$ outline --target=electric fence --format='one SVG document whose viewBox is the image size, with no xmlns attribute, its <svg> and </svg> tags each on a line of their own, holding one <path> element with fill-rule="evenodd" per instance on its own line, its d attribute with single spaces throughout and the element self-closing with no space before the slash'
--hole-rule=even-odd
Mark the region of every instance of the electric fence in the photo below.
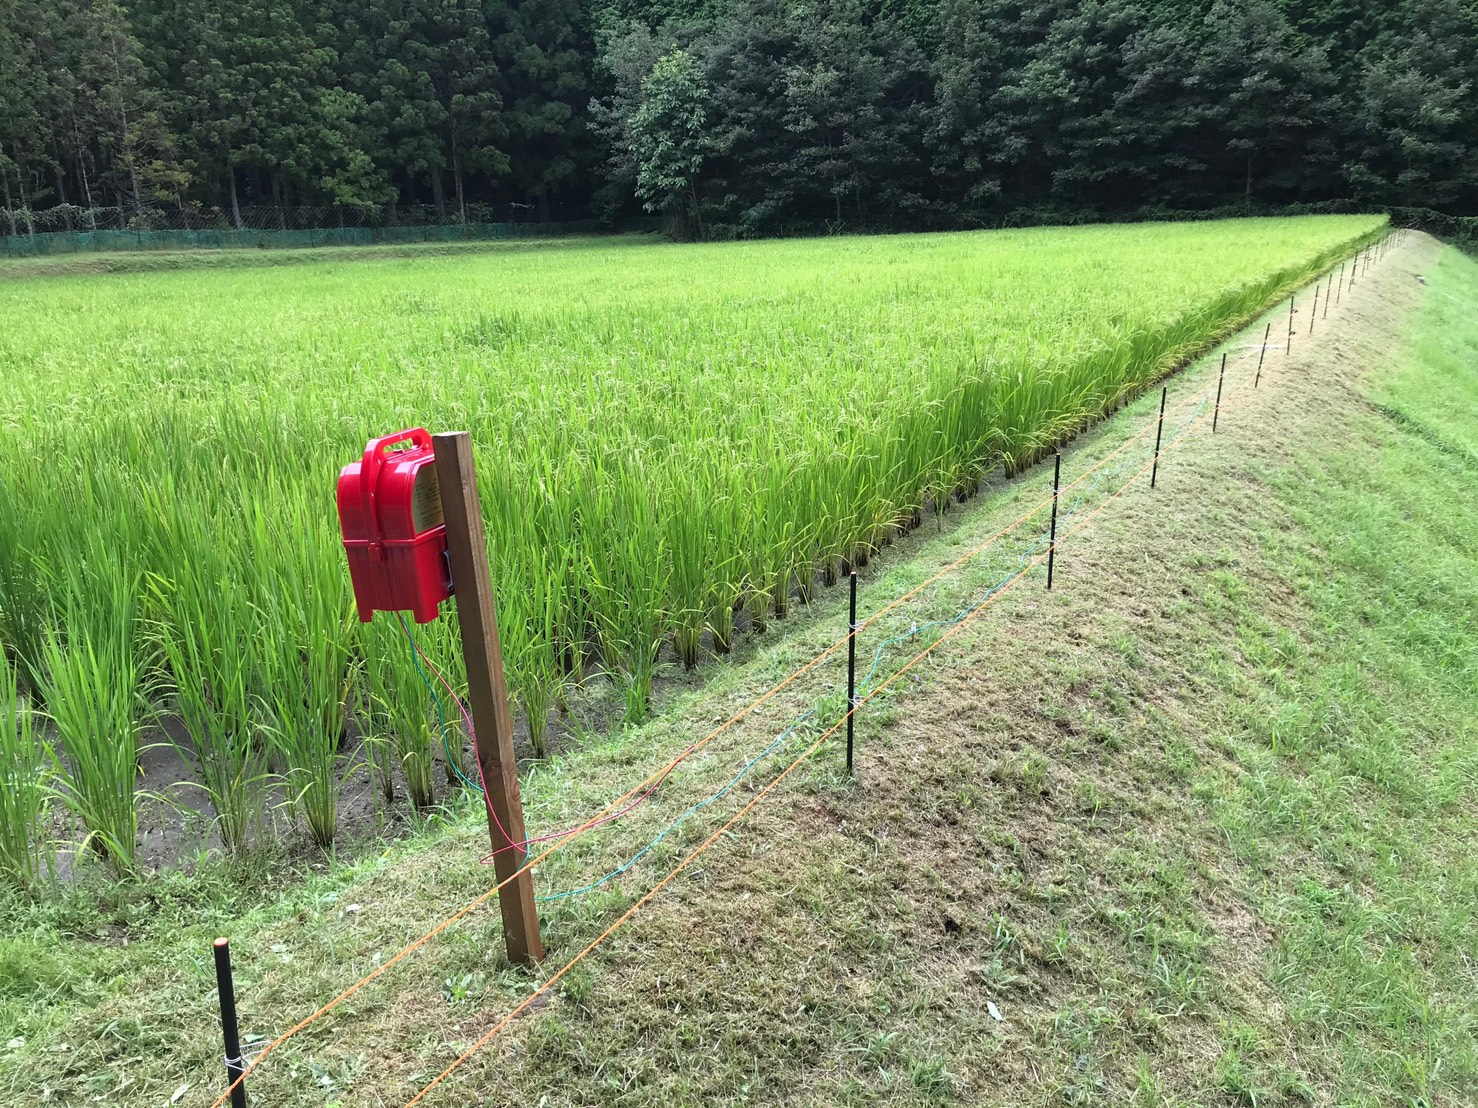
<svg viewBox="0 0 1478 1108">
<path fill-rule="evenodd" d="M 1137 432 L 1070 482 L 924 581 L 882 607 L 709 732 L 587 820 L 571 828 L 513 843 L 506 850 L 548 841 L 552 844 L 467 904 L 261 1048 L 250 1062 L 232 1069 L 233 1082 L 210 1106 L 216 1108 L 238 1097 L 246 1078 L 281 1046 L 496 895 L 502 887 L 537 866 L 573 840 L 624 815 L 651 798 L 679 765 L 756 711 L 846 645 L 855 633 L 887 616 L 1045 510 L 1058 505 L 1063 491 L 1078 489 L 1069 507 L 1057 514 L 1057 523 L 1073 523 L 1059 538 L 1044 530 L 1018 551 L 1012 568 L 950 617 L 912 624 L 907 631 L 884 637 L 876 647 L 860 693 L 848 703 L 845 714 L 802 749 L 795 758 L 574 957 L 542 983 L 409 1101 L 406 1108 L 418 1103 L 514 1019 L 533 1004 L 734 826 L 870 702 L 1049 558 L 1068 539 L 1079 532 L 1209 418 L 1210 386 L 1172 407 L 1172 414 L 1191 407 L 1172 428 L 1170 440 L 1161 446 L 1165 409 L 1156 423 Z M 793 717 L 778 736 L 752 756 L 722 786 L 686 808 L 624 862 L 592 882 L 539 899 L 555 900 L 592 892 L 629 871 L 684 822 L 730 793 L 751 771 L 779 751 L 818 713 L 814 707 Z M 441 726 L 447 757 L 451 758 L 445 707 L 427 672 L 434 673 L 471 728 L 470 716 L 449 683 L 421 652 L 403 618 L 402 623 L 419 674 L 431 693 Z M 1134 468 L 1134 460 L 1126 452 L 1153 429 L 1157 432 L 1155 453 L 1085 515 L 1090 497 Z M 939 635 L 884 679 L 877 680 L 887 650 L 935 631 Z M 1266 338 L 1260 348 L 1255 388 L 1269 347 Z M 461 779 L 475 791 L 486 791 L 464 774 Z"/>
</svg>

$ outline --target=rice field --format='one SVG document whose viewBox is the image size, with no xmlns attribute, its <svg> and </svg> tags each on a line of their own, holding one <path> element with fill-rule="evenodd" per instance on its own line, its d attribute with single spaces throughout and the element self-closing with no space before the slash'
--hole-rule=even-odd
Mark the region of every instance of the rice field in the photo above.
<svg viewBox="0 0 1478 1108">
<path fill-rule="evenodd" d="M 510 685 L 538 752 L 551 710 L 582 680 L 613 680 L 633 721 L 643 716 L 658 663 L 695 665 L 765 627 L 920 516 L 970 492 L 996 466 L 1015 472 L 1382 229 L 1375 216 L 1325 217 L 693 246 L 617 240 L 515 245 L 482 254 L 234 270 L 40 279 L 0 284 L 0 361 L 6 390 L 0 446 L 0 873 L 25 882 L 44 869 L 49 804 L 62 804 L 96 853 L 119 872 L 136 867 L 138 748 L 148 734 L 174 735 L 209 796 L 224 847 L 240 851 L 258 840 L 269 796 L 285 796 L 300 827 L 323 847 L 333 843 L 341 788 L 355 758 L 387 783 L 398 773 L 418 807 L 437 800 L 438 717 L 396 620 L 356 621 L 333 502 L 335 475 L 374 436 L 414 425 L 473 432 Z M 429 655 L 451 662 L 456 654 L 452 619 L 419 629 Z"/>
</svg>

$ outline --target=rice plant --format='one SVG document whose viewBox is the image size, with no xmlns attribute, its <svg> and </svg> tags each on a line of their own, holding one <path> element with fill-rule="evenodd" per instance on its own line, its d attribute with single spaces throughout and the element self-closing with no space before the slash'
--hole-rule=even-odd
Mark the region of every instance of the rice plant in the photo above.
<svg viewBox="0 0 1478 1108">
<path fill-rule="evenodd" d="M 739 628 L 757 633 L 936 509 L 968 496 L 991 469 L 1018 472 L 1384 229 L 1376 216 L 1320 217 L 705 245 L 676 250 L 617 240 L 367 264 L 13 281 L 0 288 L 0 365 L 11 366 L 0 451 L 0 643 L 57 726 L 65 796 L 127 858 L 133 778 L 121 753 L 105 790 L 71 760 L 109 732 L 136 746 L 142 700 L 182 718 L 225 835 L 240 843 L 260 801 L 249 786 L 269 762 L 314 840 L 331 843 L 343 776 L 358 765 L 351 716 L 381 753 L 380 787 L 403 769 L 417 804 L 427 800 L 440 724 L 408 658 L 355 624 L 331 500 L 335 474 L 372 436 L 412 425 L 472 430 L 510 687 L 537 753 L 545 751 L 548 719 L 593 661 L 621 690 L 629 720 L 643 717 L 664 658 L 692 667 L 729 649 Z M 417 632 L 442 669 L 455 664 L 455 636 L 444 619 Z M 35 465 L 29 447 L 42 436 L 56 447 L 48 465 Z M 118 571 L 91 571 L 100 548 Z"/>
<path fill-rule="evenodd" d="M 557 623 L 567 567 L 556 563 L 544 565 L 526 584 L 523 580 L 504 578 L 509 583 L 500 590 L 501 601 L 497 607 L 500 641 L 503 648 L 505 675 L 512 697 L 526 717 L 530 744 L 536 757 L 546 756 L 549 712 L 562 697 L 568 679 L 562 662 Z"/>
<path fill-rule="evenodd" d="M 258 630 L 254 609 L 246 602 L 241 581 L 233 579 L 208 542 L 199 545 L 200 559 L 168 578 L 156 577 L 152 585 L 163 615 L 157 624 L 157 639 L 168 670 L 172 705 L 188 732 L 189 742 L 177 744 L 181 757 L 194 763 L 216 816 L 222 844 L 230 854 L 244 850 L 261 827 L 266 809 L 268 777 L 264 741 L 255 708 L 256 684 L 254 637 Z"/>
<path fill-rule="evenodd" d="M 668 604 L 676 651 L 686 670 L 696 669 L 701 657 L 703 632 L 709 620 L 715 567 L 710 565 L 710 554 L 716 547 L 710 525 L 710 515 L 713 510 L 713 497 L 700 490 L 687 491 L 680 501 L 685 507 L 668 515 L 665 540 L 671 559 Z"/>
<path fill-rule="evenodd" d="M 396 754 L 395 732 L 388 726 L 385 713 L 371 708 L 361 711 L 358 717 L 362 739 L 373 783 L 378 790 L 384 805 L 388 807 L 395 802 L 396 794 L 395 782 Z"/>
<path fill-rule="evenodd" d="M 39 659 L 49 605 L 42 563 L 37 556 L 38 505 L 26 505 L 18 498 L 5 474 L 0 473 L 0 538 L 0 656 L 8 654 L 14 659 L 30 662 Z"/>
<path fill-rule="evenodd" d="M 84 827 L 83 849 L 92 848 L 118 874 L 133 871 L 136 862 L 140 719 L 144 701 L 136 649 L 138 580 L 99 543 L 92 545 L 85 565 L 72 565 L 64 583 L 68 603 L 60 619 L 49 626 L 42 644 L 36 681 L 56 731 L 64 773 L 60 796 Z"/>
<path fill-rule="evenodd" d="M 393 800 L 394 773 L 398 770 L 404 778 L 411 801 L 419 811 L 435 804 L 435 752 L 441 744 L 440 726 L 449 711 L 444 699 L 438 708 L 430 686 L 431 677 L 418 662 L 411 640 L 406 636 L 399 621 L 386 616 L 363 625 L 362 655 L 365 661 L 360 691 L 365 704 L 360 717 L 364 740 L 375 763 L 375 771 L 387 803 Z"/>
<path fill-rule="evenodd" d="M 49 857 L 45 835 L 53 771 L 53 759 L 19 684 L 17 673 L 0 652 L 0 880 L 25 887 L 40 879 Z"/>
<path fill-rule="evenodd" d="M 608 670 L 623 692 L 626 721 L 636 724 L 646 718 L 658 654 L 671 620 L 666 607 L 671 569 L 667 536 L 660 522 L 654 491 L 641 464 L 612 458 L 609 469 L 598 474 L 588 488 L 582 515 L 612 539 L 604 557 L 589 559 L 585 567 L 595 604 L 597 628 Z"/>
<path fill-rule="evenodd" d="M 352 614 L 347 587 L 335 561 L 321 555 L 336 551 L 333 533 L 302 504 L 284 496 L 285 518 L 260 512 L 251 521 L 256 557 L 255 591 L 260 618 L 255 661 L 260 682 L 259 704 L 265 728 L 280 760 L 291 803 L 315 843 L 326 849 L 333 843 L 346 760 L 343 756 L 347 712 L 358 667 L 351 650 Z"/>
</svg>

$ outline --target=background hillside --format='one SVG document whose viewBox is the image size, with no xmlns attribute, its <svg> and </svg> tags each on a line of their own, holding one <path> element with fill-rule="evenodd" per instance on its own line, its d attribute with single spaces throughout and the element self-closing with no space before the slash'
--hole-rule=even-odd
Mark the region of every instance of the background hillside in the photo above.
<svg viewBox="0 0 1478 1108">
<path fill-rule="evenodd" d="M 601 216 L 660 211 L 690 235 L 764 234 L 803 230 L 953 227 L 1015 219 L 1351 201 L 1473 212 L 1478 190 L 1478 6 L 1470 0 L 1352 0 L 1146 3 L 1135 0 L 600 0 L 0 0 L 0 233 L 121 227 L 282 226 Z"/>
</svg>

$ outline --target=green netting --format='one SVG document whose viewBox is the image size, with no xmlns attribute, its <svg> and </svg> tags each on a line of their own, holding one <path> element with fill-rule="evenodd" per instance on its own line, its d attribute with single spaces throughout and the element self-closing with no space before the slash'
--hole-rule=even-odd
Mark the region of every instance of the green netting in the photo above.
<svg viewBox="0 0 1478 1108">
<path fill-rule="evenodd" d="M 0 237 L 0 255 L 29 256 L 93 252 L 110 252 L 311 247 L 495 240 L 526 237 L 543 237 L 593 233 L 604 228 L 596 219 L 564 222 L 463 224 L 444 226 L 397 226 L 362 228 L 325 228 L 302 230 L 184 230 L 57 232 Z"/>
</svg>

